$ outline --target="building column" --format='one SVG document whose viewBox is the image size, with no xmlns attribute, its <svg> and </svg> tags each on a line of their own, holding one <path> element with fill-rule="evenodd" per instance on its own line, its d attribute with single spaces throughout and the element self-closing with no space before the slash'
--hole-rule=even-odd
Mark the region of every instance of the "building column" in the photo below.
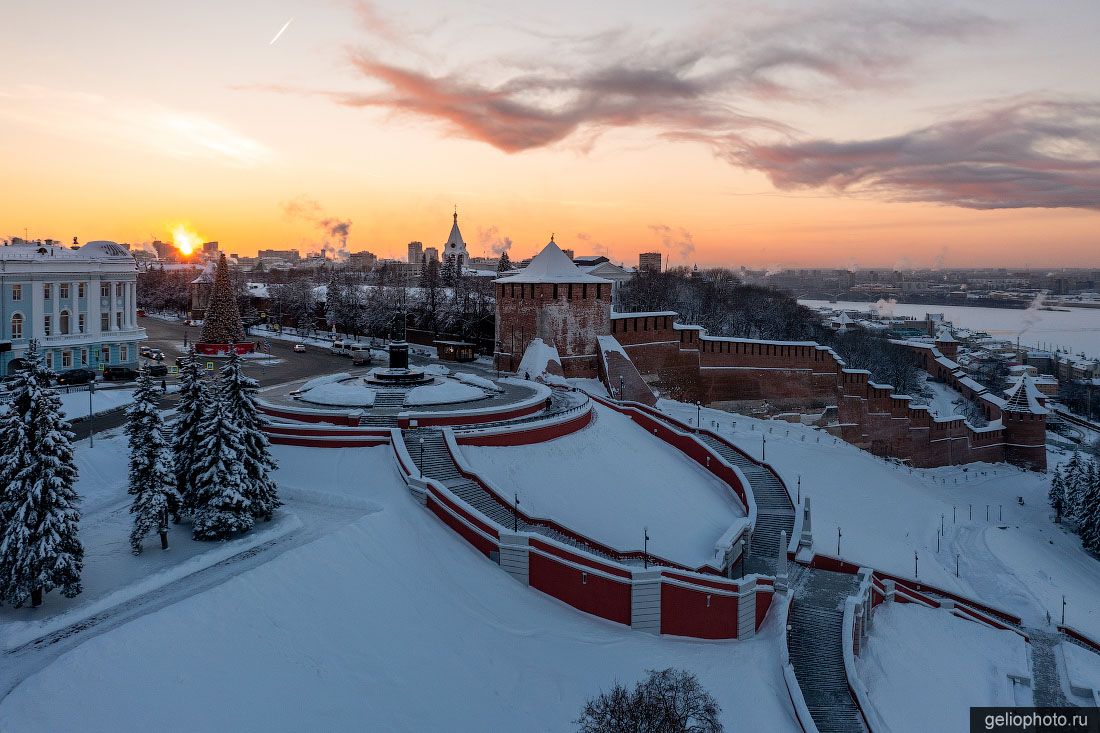
<svg viewBox="0 0 1100 733">
<path fill-rule="evenodd" d="M 60 310 L 61 310 L 59 282 L 51 282 L 49 285 L 51 293 L 52 311 L 52 334 L 56 334 L 60 333 Z"/>
</svg>

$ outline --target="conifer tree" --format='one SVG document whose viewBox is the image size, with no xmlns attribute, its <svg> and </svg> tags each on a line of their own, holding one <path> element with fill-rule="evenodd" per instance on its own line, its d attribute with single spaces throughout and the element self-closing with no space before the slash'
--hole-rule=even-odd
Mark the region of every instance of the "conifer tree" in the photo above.
<svg viewBox="0 0 1100 733">
<path fill-rule="evenodd" d="M 130 509 L 135 518 L 130 538 L 133 554 L 141 554 L 144 539 L 155 526 L 160 534 L 162 549 L 168 549 L 168 514 L 179 511 L 180 498 L 175 485 L 175 477 L 170 467 L 171 460 L 157 407 L 160 392 L 148 370 L 143 370 L 139 379 L 133 403 L 129 409 L 126 429 L 130 448 L 128 493 L 134 497 Z"/>
<path fill-rule="evenodd" d="M 269 473 L 278 467 L 269 450 L 269 442 L 262 430 L 262 423 L 254 398 L 258 383 L 243 373 L 241 357 L 233 353 L 221 371 L 222 383 L 222 392 L 228 419 L 232 420 L 239 431 L 242 448 L 241 466 L 245 482 L 243 493 L 249 503 L 252 516 L 258 519 L 270 520 L 275 509 L 283 504 L 278 496 L 277 486 Z"/>
<path fill-rule="evenodd" d="M 235 291 L 225 254 L 221 253 L 215 272 L 213 287 L 208 307 L 205 316 L 201 337 L 202 343 L 233 344 L 243 340 L 244 333 Z"/>
<path fill-rule="evenodd" d="M 174 521 L 179 522 L 181 512 L 191 512 L 194 506 L 193 491 L 201 424 L 210 399 L 200 360 L 192 348 L 181 361 L 179 380 L 180 387 L 175 420 L 172 427 L 172 468 L 180 504 L 172 508 Z"/>
<path fill-rule="evenodd" d="M 1084 474 L 1085 468 L 1084 463 L 1079 453 L 1075 450 L 1069 461 L 1065 464 L 1064 478 L 1066 489 L 1066 515 L 1077 521 L 1086 479 Z"/>
<path fill-rule="evenodd" d="M 1100 469 L 1094 461 L 1090 461 L 1085 472 L 1085 478 L 1081 506 L 1078 516 L 1078 532 L 1086 549 L 1096 552 L 1100 551 Z"/>
<path fill-rule="evenodd" d="M 496 271 L 498 275 L 507 272 L 511 271 L 513 267 L 509 257 L 508 251 L 504 249 L 499 259 Z"/>
<path fill-rule="evenodd" d="M 1060 523 L 1065 508 L 1066 492 L 1065 482 L 1062 471 L 1060 467 L 1056 467 L 1054 470 L 1050 488 L 1048 495 L 1049 502 L 1056 513 L 1055 518 L 1055 523 Z"/>
<path fill-rule="evenodd" d="M 242 465 L 243 447 L 239 428 L 228 412 L 223 390 L 219 384 L 214 397 L 204 413 L 200 427 L 193 488 L 193 538 L 197 540 L 220 540 L 248 530 L 254 525 L 249 502 L 244 493 L 246 483 Z"/>
<path fill-rule="evenodd" d="M 41 604 L 43 594 L 58 587 L 67 598 L 81 593 L 83 549 L 78 537 L 79 499 L 74 488 L 77 474 L 71 441 L 73 436 L 62 414 L 61 400 L 51 383 L 52 373 L 44 364 L 33 340 L 26 355 L 27 368 L 17 374 L 13 387 L 13 398 L 0 420 L 4 452 L 0 458 L 0 600 L 20 608 L 29 598 L 33 607 Z"/>
</svg>

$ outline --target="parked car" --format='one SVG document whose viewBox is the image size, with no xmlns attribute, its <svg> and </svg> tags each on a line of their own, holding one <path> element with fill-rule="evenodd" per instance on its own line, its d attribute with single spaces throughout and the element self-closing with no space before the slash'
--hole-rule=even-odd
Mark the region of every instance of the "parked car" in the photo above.
<svg viewBox="0 0 1100 733">
<path fill-rule="evenodd" d="M 351 357 L 353 366 L 367 366 L 372 362 L 369 350 L 363 353 L 357 353 Z"/>
<path fill-rule="evenodd" d="M 146 369 L 151 376 L 156 377 L 165 377 L 168 373 L 168 368 L 166 365 L 159 363 L 154 363 L 146 367 Z"/>
<path fill-rule="evenodd" d="M 145 345 L 140 345 L 139 348 L 139 356 L 144 357 L 148 357 L 152 347 Z"/>
<path fill-rule="evenodd" d="M 85 384 L 92 382 L 96 379 L 96 375 L 95 371 L 89 368 L 75 368 L 60 373 L 57 378 L 58 385 L 78 385 Z"/>
<path fill-rule="evenodd" d="M 293 347 L 293 352 L 302 353 L 306 352 L 306 346 L 301 343 L 296 343 Z"/>
<path fill-rule="evenodd" d="M 137 378 L 138 373 L 134 368 L 123 366 L 108 366 L 104 368 L 103 377 L 104 381 L 131 381 Z"/>
<path fill-rule="evenodd" d="M 152 348 L 148 349 L 148 353 L 142 355 L 152 359 L 157 361 L 161 361 L 165 358 L 163 352 L 159 349 Z"/>
<path fill-rule="evenodd" d="M 142 309 L 137 309 L 136 314 L 137 317 L 144 317 L 146 316 L 146 312 Z"/>
<path fill-rule="evenodd" d="M 333 341 L 330 347 L 330 352 L 334 354 L 341 355 L 347 355 L 347 348 L 348 344 L 341 340 L 337 340 Z"/>
</svg>

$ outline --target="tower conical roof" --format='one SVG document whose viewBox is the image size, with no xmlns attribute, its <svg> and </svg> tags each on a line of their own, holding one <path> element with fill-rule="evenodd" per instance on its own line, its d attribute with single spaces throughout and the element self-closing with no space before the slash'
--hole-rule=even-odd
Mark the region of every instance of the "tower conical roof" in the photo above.
<svg viewBox="0 0 1100 733">
<path fill-rule="evenodd" d="M 1047 414 L 1049 410 L 1043 405 L 1046 397 L 1035 385 L 1030 375 L 1025 374 L 1010 388 L 1005 392 L 1006 398 L 1003 410 L 1010 412 L 1040 414 Z"/>
<path fill-rule="evenodd" d="M 533 258 L 528 266 L 516 274 L 494 280 L 499 283 L 580 283 L 611 284 L 610 280 L 583 273 L 562 251 L 552 238 L 539 254 Z"/>
<path fill-rule="evenodd" d="M 457 210 L 453 215 L 453 224 L 445 244 L 448 250 L 454 249 L 465 250 L 466 246 L 457 223 Z"/>
</svg>

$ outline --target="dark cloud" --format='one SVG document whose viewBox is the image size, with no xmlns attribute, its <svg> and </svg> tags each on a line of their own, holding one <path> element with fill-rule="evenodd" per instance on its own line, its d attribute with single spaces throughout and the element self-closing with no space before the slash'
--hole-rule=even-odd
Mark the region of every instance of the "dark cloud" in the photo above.
<svg viewBox="0 0 1100 733">
<path fill-rule="evenodd" d="M 1100 209 L 1100 103 L 1031 98 L 1002 101 L 962 116 L 900 135 L 862 141 L 805 140 L 778 144 L 755 144 L 738 137 L 711 140 L 722 156 L 736 165 L 763 171 L 779 189 L 826 188 L 841 192 L 870 195 L 891 200 L 932 202 L 976 209 L 1022 208 L 1027 207 Z"/>
</svg>

